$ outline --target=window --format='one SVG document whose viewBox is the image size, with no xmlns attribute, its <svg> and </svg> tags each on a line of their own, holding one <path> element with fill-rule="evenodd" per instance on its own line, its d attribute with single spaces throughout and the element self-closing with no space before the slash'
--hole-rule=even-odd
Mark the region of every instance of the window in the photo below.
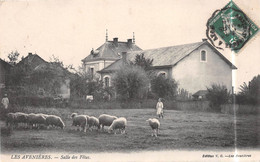
<svg viewBox="0 0 260 162">
<path fill-rule="evenodd" d="M 110 80 L 110 76 L 109 75 L 105 75 L 103 78 L 104 87 L 110 87 L 111 85 Z"/>
<path fill-rule="evenodd" d="M 207 57 L 206 52 L 207 51 L 203 50 L 200 52 L 200 61 L 202 62 L 206 62 L 207 60 L 206 55 Z"/>
<path fill-rule="evenodd" d="M 109 87 L 109 77 L 105 77 L 104 79 L 105 85 L 105 87 Z"/>
<path fill-rule="evenodd" d="M 90 69 L 91 79 L 95 78 L 94 77 L 94 68 L 92 66 Z"/>
</svg>

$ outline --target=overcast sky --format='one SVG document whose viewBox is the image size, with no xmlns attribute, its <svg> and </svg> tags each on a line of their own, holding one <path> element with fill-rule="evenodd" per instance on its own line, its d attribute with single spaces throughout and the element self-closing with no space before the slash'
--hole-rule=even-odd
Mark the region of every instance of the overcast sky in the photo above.
<svg viewBox="0 0 260 162">
<path fill-rule="evenodd" d="M 27 56 L 28 52 L 36 53 L 48 62 L 52 55 L 58 56 L 66 65 L 73 64 L 75 68 L 81 64 L 81 60 L 87 56 L 92 48 L 97 48 L 105 42 L 105 32 L 108 28 L 108 36 L 110 41 L 114 37 L 118 37 L 120 42 L 132 37 L 132 33 L 135 32 L 136 44 L 143 49 L 148 49 L 197 42 L 206 37 L 206 22 L 214 11 L 223 7 L 229 2 L 225 0 L 145 0 L 72 0 L 46 0 L 44 1 L 36 0 L 30 1 L 16 1 L 0 2 L 0 57 L 7 60 L 8 53 L 17 50 L 23 56 Z M 260 74 L 260 33 L 254 39 L 249 41 L 247 45 L 237 54 L 232 56 L 230 50 L 220 51 L 238 67 L 236 74 L 236 87 L 252 79 L 256 74 Z M 246 0 L 236 0 L 234 1 L 259 27 L 260 23 L 260 0 L 252 0 L 248 4 Z"/>
</svg>

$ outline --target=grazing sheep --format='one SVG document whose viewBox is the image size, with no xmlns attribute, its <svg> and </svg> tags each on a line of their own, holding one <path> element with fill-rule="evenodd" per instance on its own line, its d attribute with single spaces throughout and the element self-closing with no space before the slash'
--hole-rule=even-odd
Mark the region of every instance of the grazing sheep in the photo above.
<svg viewBox="0 0 260 162">
<path fill-rule="evenodd" d="M 36 114 L 32 113 L 31 113 L 29 114 L 28 115 L 27 122 L 29 127 L 31 128 L 35 125 L 34 120 Z"/>
<path fill-rule="evenodd" d="M 155 135 L 156 138 L 159 132 L 160 123 L 158 119 L 154 118 L 150 118 L 147 120 L 145 120 L 149 122 L 149 124 L 154 132 L 153 131 L 152 136 Z"/>
<path fill-rule="evenodd" d="M 103 115 L 100 115 L 98 119 L 99 119 L 99 128 L 103 128 L 101 129 L 104 130 L 104 126 L 110 126 L 113 122 L 116 118 L 117 120 L 117 118 L 118 117 L 105 114 L 101 114 Z"/>
<path fill-rule="evenodd" d="M 28 114 L 28 123 L 30 127 L 31 125 L 31 128 L 34 126 L 38 128 L 42 125 L 45 125 L 46 121 L 46 119 L 43 115 L 39 114 L 30 113 L 32 114 Z"/>
<path fill-rule="evenodd" d="M 125 129 L 127 124 L 127 122 L 126 118 L 122 117 L 115 119 L 111 125 L 108 129 L 108 131 L 109 133 L 114 130 L 115 135 L 116 134 L 116 130 L 119 129 L 121 133 L 121 134 L 125 133 Z"/>
<path fill-rule="evenodd" d="M 96 127 L 98 130 L 100 128 L 99 124 L 99 120 L 95 117 L 93 116 L 91 116 L 87 118 L 87 122 L 88 128 Z"/>
<path fill-rule="evenodd" d="M 26 126 L 28 118 L 28 114 L 26 114 L 21 112 L 17 112 L 13 114 L 17 115 L 16 116 L 15 123 L 18 127 L 19 122 L 20 123 L 25 126 Z"/>
<path fill-rule="evenodd" d="M 65 125 L 61 118 L 55 115 L 49 115 L 47 116 L 46 117 L 46 126 L 49 126 L 50 125 L 54 127 L 54 126 L 61 127 L 59 128 L 64 129 Z"/>
<path fill-rule="evenodd" d="M 46 119 L 49 115 L 41 113 L 38 113 L 38 115 L 41 115 L 45 117 Z"/>
<path fill-rule="evenodd" d="M 73 120 L 72 126 L 78 126 L 76 127 L 80 126 L 85 133 L 86 131 L 86 127 L 88 116 L 86 115 L 78 115 L 77 113 L 73 113 L 72 112 L 71 117 Z"/>
<path fill-rule="evenodd" d="M 8 113 L 6 116 L 6 126 L 9 127 L 13 128 L 13 127 L 15 123 L 16 117 L 15 113 Z"/>
</svg>

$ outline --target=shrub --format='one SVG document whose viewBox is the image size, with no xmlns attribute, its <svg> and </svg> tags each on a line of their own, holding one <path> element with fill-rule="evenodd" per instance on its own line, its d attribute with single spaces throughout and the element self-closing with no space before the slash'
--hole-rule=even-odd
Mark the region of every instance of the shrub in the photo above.
<svg viewBox="0 0 260 162">
<path fill-rule="evenodd" d="M 130 65 L 126 65 L 125 67 L 116 72 L 114 77 L 112 79 L 113 84 L 118 95 L 119 99 L 123 100 L 134 99 L 138 99 L 143 98 L 146 93 L 148 89 L 149 80 L 145 72 L 142 68 L 136 66 Z"/>
<path fill-rule="evenodd" d="M 240 86 L 240 91 L 236 97 L 236 99 L 237 103 L 242 104 L 248 104 L 253 105 L 260 104 L 260 75 L 256 75 L 248 84 L 248 86 L 244 81 L 243 85 Z"/>
<path fill-rule="evenodd" d="M 211 108 L 212 108 L 217 111 L 220 111 L 221 109 L 220 105 L 222 105 L 226 103 L 228 103 L 229 100 L 231 96 L 230 93 L 230 91 L 228 91 L 225 85 L 213 84 L 212 83 L 211 87 L 207 87 L 208 94 L 207 92 L 206 97 L 210 102 L 210 104 Z"/>
<path fill-rule="evenodd" d="M 156 94 L 158 96 L 156 97 L 165 98 L 172 98 L 170 99 L 176 98 L 178 85 L 176 81 L 174 79 L 170 79 L 166 78 L 165 77 L 160 75 L 160 76 L 153 77 L 151 81 L 151 86 L 152 92 Z"/>
<path fill-rule="evenodd" d="M 130 64 L 139 66 L 145 70 L 145 71 L 151 68 L 153 61 L 153 59 L 149 59 L 144 57 L 144 53 L 140 54 L 137 54 L 135 57 L 135 58 L 134 62 L 130 62 Z"/>
</svg>

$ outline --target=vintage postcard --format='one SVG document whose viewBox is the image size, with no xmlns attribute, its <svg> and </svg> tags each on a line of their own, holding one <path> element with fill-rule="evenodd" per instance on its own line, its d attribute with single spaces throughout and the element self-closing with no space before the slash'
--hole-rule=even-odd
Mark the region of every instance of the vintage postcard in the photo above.
<svg viewBox="0 0 260 162">
<path fill-rule="evenodd" d="M 114 161 L 141 161 L 209 162 L 213 161 L 256 162 L 260 161 L 260 63 L 260 0 L 148 0 L 44 0 L 0 0 L 0 115 L 1 141 L 0 158 L 2 162 L 53 161 Z"/>
</svg>

